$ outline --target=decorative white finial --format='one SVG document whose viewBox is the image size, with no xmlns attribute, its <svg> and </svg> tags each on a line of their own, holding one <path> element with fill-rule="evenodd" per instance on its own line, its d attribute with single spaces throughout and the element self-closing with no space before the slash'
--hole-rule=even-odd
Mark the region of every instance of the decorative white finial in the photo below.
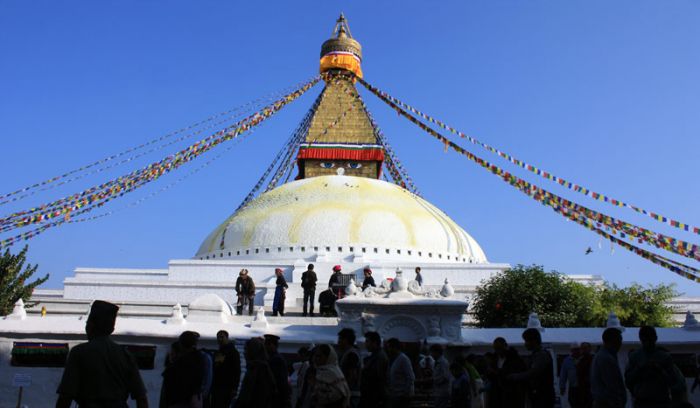
<svg viewBox="0 0 700 408">
<path fill-rule="evenodd" d="M 346 170 L 342 167 L 339 167 L 336 172 L 338 176 L 339 174 L 340 176 L 344 175 L 345 171 Z"/>
<path fill-rule="evenodd" d="M 18 320 L 25 320 L 27 316 L 27 315 L 26 311 L 24 307 L 25 305 L 22 299 L 20 298 L 14 305 L 14 306 L 13 310 L 11 314 L 7 316 L 7 319 Z"/>
<path fill-rule="evenodd" d="M 264 308 L 261 306 L 256 309 L 254 318 L 252 322 L 250 327 L 252 328 L 259 329 L 266 329 L 268 326 L 268 322 L 266 318 Z"/>
<path fill-rule="evenodd" d="M 700 324 L 694 315 L 689 309 L 686 314 L 685 320 L 683 325 L 683 329 L 690 330 L 700 330 Z"/>
<path fill-rule="evenodd" d="M 447 298 L 453 296 L 454 294 L 454 289 L 449 282 L 447 278 L 446 278 L 442 287 L 440 291 L 440 295 Z"/>
<path fill-rule="evenodd" d="M 186 321 L 183 315 L 181 306 L 178 302 L 177 304 L 173 306 L 172 311 L 171 317 L 166 320 L 167 325 L 168 324 L 177 324 L 181 325 L 186 323 Z"/>
<path fill-rule="evenodd" d="M 606 324 L 606 328 L 615 328 L 621 331 L 621 332 L 625 330 L 625 329 L 621 324 L 619 319 L 617 316 L 614 311 L 611 311 L 608 317 Z"/>
<path fill-rule="evenodd" d="M 355 281 L 351 278 L 349 283 L 345 289 L 345 294 L 348 296 L 354 296 L 358 293 L 357 287 Z"/>
<path fill-rule="evenodd" d="M 529 316 L 527 324 L 527 328 L 533 328 L 538 330 L 541 332 L 545 330 L 542 326 L 538 316 L 536 312 L 532 312 Z"/>
</svg>

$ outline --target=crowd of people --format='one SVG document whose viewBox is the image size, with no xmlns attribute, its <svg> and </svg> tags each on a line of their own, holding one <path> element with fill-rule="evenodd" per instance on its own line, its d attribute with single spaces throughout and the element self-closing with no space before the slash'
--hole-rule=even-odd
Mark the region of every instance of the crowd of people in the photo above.
<svg viewBox="0 0 700 408">
<path fill-rule="evenodd" d="M 494 339 L 492 351 L 482 356 L 457 354 L 453 355 L 440 344 L 431 344 L 421 353 L 411 352 L 396 338 L 384 339 L 375 331 L 364 333 L 363 349 L 358 348 L 355 330 L 344 328 L 338 332 L 336 345 L 324 344 L 300 348 L 292 363 L 278 352 L 280 337 L 270 334 L 245 340 L 243 362 L 228 332 L 221 330 L 216 335 L 218 347 L 215 351 L 199 348 L 199 333 L 185 330 L 171 346 L 165 360 L 159 404 L 163 408 L 375 408 L 407 408 L 423 397 L 424 406 L 464 408 L 553 408 L 557 403 L 553 355 L 543 348 L 540 331 L 528 328 L 521 334 L 528 355 L 522 356 L 501 337 Z M 639 329 L 640 348 L 630 354 L 627 366 L 622 372 L 617 355 L 622 345 L 622 332 L 615 328 L 607 328 L 602 335 L 602 346 L 594 354 L 589 343 L 573 344 L 570 353 L 561 364 L 558 383 L 559 395 L 566 396 L 571 407 L 621 408 L 626 406 L 629 393 L 634 407 L 690 407 L 685 379 L 667 351 L 657 345 L 657 336 L 654 327 L 645 326 Z M 146 390 L 134 358 L 111 339 L 119 307 L 107 302 L 94 301 L 86 324 L 87 342 L 74 347 L 70 352 L 58 390 L 57 408 L 68 407 L 76 400 L 80 407 L 126 407 L 127 398 L 131 395 L 139 408 L 147 407 Z M 246 368 L 242 376 L 242 362 Z"/>
</svg>

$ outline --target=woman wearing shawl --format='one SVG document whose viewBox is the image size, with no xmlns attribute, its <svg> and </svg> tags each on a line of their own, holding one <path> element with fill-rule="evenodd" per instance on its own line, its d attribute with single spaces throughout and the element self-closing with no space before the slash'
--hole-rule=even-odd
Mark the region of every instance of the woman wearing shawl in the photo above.
<svg viewBox="0 0 700 408">
<path fill-rule="evenodd" d="M 328 345 L 319 345 L 314 355 L 314 364 L 316 367 L 316 379 L 313 392 L 313 401 L 318 408 L 346 408 L 349 406 L 350 392 L 348 385 L 338 365 L 337 356 L 333 348 Z"/>
<path fill-rule="evenodd" d="M 286 294 L 286 290 L 288 289 L 288 285 L 284 277 L 282 269 L 276 267 L 275 271 L 276 279 L 276 287 L 274 295 L 273 304 L 273 316 L 284 316 L 284 310 Z"/>
<path fill-rule="evenodd" d="M 246 342 L 244 353 L 246 360 L 246 372 L 242 382 L 241 389 L 235 405 L 238 408 L 271 408 L 277 389 L 273 375 L 268 363 L 263 341 L 259 338 L 252 338 Z"/>
</svg>

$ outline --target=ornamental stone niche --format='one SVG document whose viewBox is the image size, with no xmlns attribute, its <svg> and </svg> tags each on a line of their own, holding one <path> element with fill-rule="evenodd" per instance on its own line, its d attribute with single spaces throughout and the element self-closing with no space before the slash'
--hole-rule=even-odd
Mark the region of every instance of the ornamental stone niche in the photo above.
<svg viewBox="0 0 700 408">
<path fill-rule="evenodd" d="M 435 292 L 422 292 L 419 286 L 411 283 L 391 285 L 385 280 L 378 288 L 371 287 L 336 302 L 340 326 L 354 329 L 358 334 L 376 330 L 385 339 L 394 337 L 406 342 L 450 343 L 462 341 L 461 332 L 462 316 L 468 306 L 468 301 L 444 297 Z M 396 271 L 399 282 L 404 279 L 401 275 L 401 271 Z"/>
</svg>

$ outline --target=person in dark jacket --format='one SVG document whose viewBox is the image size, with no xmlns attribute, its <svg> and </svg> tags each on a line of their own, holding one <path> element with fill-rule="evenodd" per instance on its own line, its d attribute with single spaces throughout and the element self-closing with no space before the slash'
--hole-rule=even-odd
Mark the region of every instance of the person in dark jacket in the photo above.
<svg viewBox="0 0 700 408">
<path fill-rule="evenodd" d="M 274 404 L 274 398 L 277 393 L 277 386 L 271 369 L 269 365 L 263 341 L 259 338 L 252 338 L 246 342 L 244 353 L 246 361 L 246 370 L 235 405 L 236 408 L 277 408 Z"/>
<path fill-rule="evenodd" d="M 242 269 L 239 274 L 239 276 L 236 281 L 235 289 L 237 294 L 237 314 L 241 315 L 244 307 L 247 303 L 248 307 L 248 315 L 252 315 L 253 313 L 255 293 L 256 290 L 254 280 L 250 277 L 247 269 Z"/>
<path fill-rule="evenodd" d="M 524 331 L 522 335 L 526 349 L 532 353 L 530 356 L 526 371 L 520 373 L 510 374 L 506 379 L 527 385 L 527 398 L 529 402 L 529 407 L 536 408 L 551 408 L 554 406 L 555 398 L 553 376 L 553 366 L 551 355 L 546 351 L 542 349 L 542 344 L 540 332 L 536 329 L 530 328 Z"/>
<path fill-rule="evenodd" d="M 240 381 L 241 371 L 240 353 L 235 349 L 235 344 L 229 341 L 229 336 L 228 332 L 224 330 L 220 330 L 217 334 L 217 341 L 219 345 L 219 349 L 214 356 L 213 381 L 211 395 L 211 402 L 212 408 L 229 408 L 236 395 Z"/>
<path fill-rule="evenodd" d="M 389 359 L 382 347 L 382 341 L 380 335 L 376 332 L 370 331 L 365 334 L 365 347 L 370 354 L 364 359 L 360 379 L 360 402 L 359 406 L 362 408 L 381 408 L 386 406 L 387 388 L 387 374 L 389 363 Z"/>
<path fill-rule="evenodd" d="M 493 343 L 494 353 L 486 374 L 490 387 L 487 396 L 490 407 L 497 408 L 523 407 L 525 402 L 525 388 L 519 383 L 505 379 L 511 374 L 522 372 L 526 370 L 526 366 L 516 350 L 508 345 L 505 339 L 501 337 L 497 337 Z"/>
<path fill-rule="evenodd" d="M 617 355 L 622 345 L 622 333 L 618 328 L 606 328 L 602 335 L 603 345 L 595 355 L 592 362 L 590 376 L 592 398 L 594 408 L 625 408 L 627 400 L 627 395 L 622 375 L 620 371 L 618 359 Z"/>
<path fill-rule="evenodd" d="M 471 408 L 471 392 L 472 390 L 470 378 L 463 364 L 455 361 L 450 366 L 450 371 L 453 377 L 451 384 L 451 407 L 456 408 Z M 512 408 L 521 408 L 515 406 Z"/>
<path fill-rule="evenodd" d="M 59 396 L 55 407 L 68 408 L 75 400 L 81 407 L 102 406 L 126 406 L 129 395 L 135 400 L 138 408 L 148 407 L 145 388 L 135 358 L 110 338 L 114 328 L 119 307 L 113 304 L 96 299 L 91 306 L 90 312 L 85 328 L 88 341 L 72 348 L 68 357 L 60 384 L 57 391 Z"/>
<path fill-rule="evenodd" d="M 274 297 L 273 301 L 272 314 L 274 316 L 284 316 L 284 311 L 286 295 L 286 290 L 288 289 L 288 285 L 285 278 L 283 274 L 283 270 L 279 268 L 275 268 L 276 281 L 276 285 Z"/>
<path fill-rule="evenodd" d="M 376 287 L 375 281 L 373 277 L 372 276 L 372 272 L 370 268 L 369 267 L 365 267 L 363 271 L 364 277 L 364 279 L 362 284 L 362 288 L 363 292 L 367 287 Z"/>
<path fill-rule="evenodd" d="M 268 358 L 269 365 L 274 377 L 277 389 L 273 403 L 275 407 L 282 408 L 287 408 L 291 407 L 291 388 L 289 382 L 289 373 L 286 362 L 282 356 L 278 353 L 279 337 L 271 334 L 266 334 L 264 337 L 264 343 Z"/>
<path fill-rule="evenodd" d="M 343 288 L 338 285 L 340 283 L 340 279 L 342 275 L 342 269 L 340 265 L 335 265 L 333 268 L 333 274 L 329 277 L 328 287 L 334 295 L 336 299 L 340 299 L 343 292 Z"/>
<path fill-rule="evenodd" d="M 301 281 L 301 286 L 303 289 L 303 316 L 307 316 L 307 310 L 312 318 L 314 315 L 314 311 L 315 293 L 317 280 L 317 276 L 314 270 L 314 265 L 309 263 L 307 270 L 302 274 Z"/>
<path fill-rule="evenodd" d="M 201 406 L 202 402 L 202 384 L 204 383 L 205 363 L 203 354 L 197 348 L 197 344 L 199 337 L 198 333 L 191 331 L 185 331 L 180 336 L 178 341 L 180 350 L 174 361 L 170 365 L 166 367 L 163 373 L 164 406 L 168 407 L 181 405 L 194 406 Z"/>
</svg>

